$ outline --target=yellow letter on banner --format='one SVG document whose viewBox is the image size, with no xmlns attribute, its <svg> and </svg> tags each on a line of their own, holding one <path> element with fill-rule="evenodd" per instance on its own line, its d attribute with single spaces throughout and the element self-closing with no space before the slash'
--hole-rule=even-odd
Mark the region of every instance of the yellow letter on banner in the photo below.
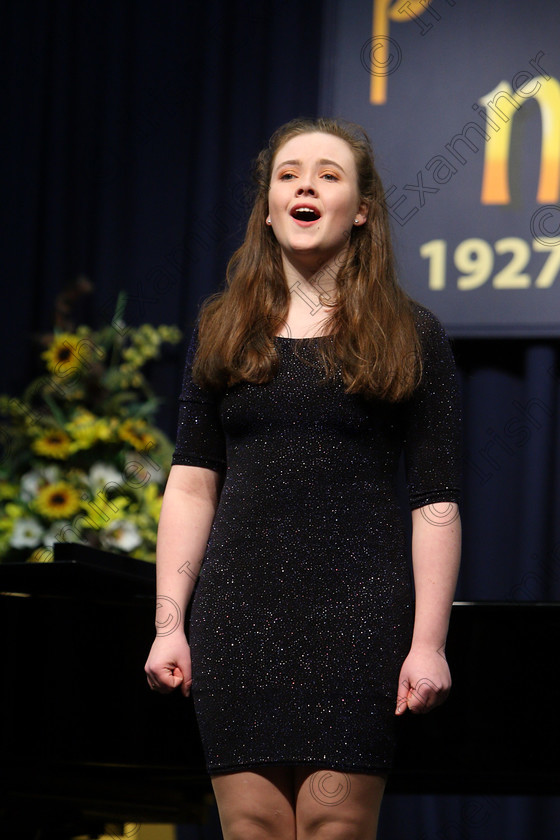
<svg viewBox="0 0 560 840">
<path fill-rule="evenodd" d="M 370 55 L 372 55 L 372 66 L 379 68 L 378 72 L 371 71 L 370 100 L 371 104 L 382 104 L 386 102 L 387 96 L 387 74 L 384 69 L 388 67 L 390 57 L 389 20 L 402 22 L 418 17 L 425 11 L 432 0 L 396 0 L 391 7 L 392 0 L 373 0 L 373 28 Z"/>
<path fill-rule="evenodd" d="M 481 199 L 482 204 L 506 204 L 510 203 L 509 178 L 509 154 L 511 142 L 512 117 L 527 98 L 534 98 L 539 104 L 542 122 L 542 142 L 540 176 L 537 197 L 539 203 L 553 203 L 558 201 L 560 192 L 560 83 L 552 77 L 537 76 L 534 80 L 533 92 L 525 95 L 517 91 L 515 93 L 507 81 L 502 82 L 493 90 L 478 101 L 487 109 L 487 128 L 490 138 L 486 143 Z M 490 119 L 489 110 L 493 117 L 502 121 L 501 126 Z"/>
</svg>

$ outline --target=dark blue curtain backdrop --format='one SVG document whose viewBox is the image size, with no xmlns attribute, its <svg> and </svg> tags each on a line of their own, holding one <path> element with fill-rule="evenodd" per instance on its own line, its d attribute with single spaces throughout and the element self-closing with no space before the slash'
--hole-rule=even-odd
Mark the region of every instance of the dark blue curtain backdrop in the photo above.
<svg viewBox="0 0 560 840">
<path fill-rule="evenodd" d="M 95 326 L 111 320 L 118 291 L 129 293 L 128 322 L 178 323 L 188 334 L 201 300 L 221 284 L 227 259 L 240 240 L 247 209 L 250 163 L 275 127 L 293 116 L 317 114 L 323 7 L 319 0 L 168 2 L 121 0 L 4 0 L 0 5 L 0 58 L 8 82 L 4 107 L 2 201 L 3 218 L 1 327 L 4 346 L 0 391 L 17 394 L 36 370 L 34 336 L 52 328 L 54 298 L 80 275 L 94 283 L 94 292 L 77 303 L 76 317 Z M 455 342 L 465 405 L 464 558 L 457 600 L 560 600 L 560 527 L 558 343 L 553 340 L 461 340 Z M 386 797 L 380 839 L 440 840 L 533 840 L 556 837 L 560 820 L 559 800 L 491 797 L 478 799 L 475 820 L 471 797 Z M 152 368 L 154 383 L 167 402 L 160 422 L 173 435 L 185 343 Z M 220 836 L 210 828 L 181 830 L 184 838 Z"/>
<path fill-rule="evenodd" d="M 54 297 L 81 274 L 93 281 L 95 292 L 79 306 L 80 316 L 95 324 L 111 320 L 119 289 L 129 292 L 128 321 L 191 324 L 200 301 L 221 283 L 227 258 L 238 244 L 246 215 L 249 165 L 276 126 L 296 114 L 316 112 L 321 28 L 320 3 L 275 2 L 263 4 L 241 0 L 199 2 L 124 0 L 2 0 L 1 9 L 2 60 L 9 78 L 3 137 L 5 243 L 2 278 L 9 294 L 2 309 L 3 336 L 14 351 L 11 365 L 2 367 L 0 389 L 15 391 L 29 374 L 34 354 L 32 336 L 52 327 Z M 175 421 L 175 401 L 184 353 L 183 346 L 172 363 L 157 370 L 160 387 L 173 404 L 173 420 L 166 418 L 170 432 Z"/>
</svg>

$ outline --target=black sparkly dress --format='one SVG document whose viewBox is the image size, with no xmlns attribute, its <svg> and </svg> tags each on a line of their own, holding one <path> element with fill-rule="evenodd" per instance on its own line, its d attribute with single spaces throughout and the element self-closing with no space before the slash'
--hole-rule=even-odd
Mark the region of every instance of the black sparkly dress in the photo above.
<svg viewBox="0 0 560 840">
<path fill-rule="evenodd" d="M 394 482 L 403 449 L 411 508 L 459 499 L 459 404 L 454 364 L 448 340 L 437 319 L 428 310 L 418 307 L 417 321 L 424 351 L 424 376 L 411 401 L 393 404 L 345 394 L 341 376 L 326 383 L 315 354 L 316 343 L 330 338 L 274 339 L 281 363 L 276 377 L 266 385 L 238 384 L 215 396 L 193 384 L 190 373 L 197 340 L 193 337 L 186 364 L 177 444 L 172 463 L 199 466 L 225 472 L 224 484 L 193 598 L 189 630 L 193 673 L 192 693 L 209 773 L 215 774 L 267 765 L 309 764 L 347 772 L 379 772 L 390 768 L 393 751 L 393 727 L 399 671 L 411 644 L 413 601 L 403 522 Z"/>
</svg>

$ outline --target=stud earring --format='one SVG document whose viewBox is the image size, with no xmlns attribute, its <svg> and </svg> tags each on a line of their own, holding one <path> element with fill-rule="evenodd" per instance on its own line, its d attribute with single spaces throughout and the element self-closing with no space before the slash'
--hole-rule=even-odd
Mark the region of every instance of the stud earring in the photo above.
<svg viewBox="0 0 560 840">
<path fill-rule="evenodd" d="M 359 223 L 359 221 L 356 217 L 356 219 L 354 219 L 354 223 L 357 224 Z"/>
<path fill-rule="evenodd" d="M 271 216 L 267 217 L 266 222 L 267 225 L 271 225 L 272 223 L 270 217 Z"/>
</svg>

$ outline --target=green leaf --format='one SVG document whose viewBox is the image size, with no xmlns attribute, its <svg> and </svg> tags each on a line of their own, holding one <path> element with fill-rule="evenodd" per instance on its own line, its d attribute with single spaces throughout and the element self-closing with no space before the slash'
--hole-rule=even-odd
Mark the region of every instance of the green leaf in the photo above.
<svg viewBox="0 0 560 840">
<path fill-rule="evenodd" d="M 48 393 L 44 393 L 43 396 L 44 401 L 47 405 L 56 421 L 60 426 L 64 426 L 66 422 L 66 418 L 64 414 L 60 409 L 56 403 Z"/>
<path fill-rule="evenodd" d="M 128 294 L 123 290 L 121 290 L 118 295 L 113 321 L 124 321 L 123 317 L 126 306 L 128 299 Z"/>
</svg>

